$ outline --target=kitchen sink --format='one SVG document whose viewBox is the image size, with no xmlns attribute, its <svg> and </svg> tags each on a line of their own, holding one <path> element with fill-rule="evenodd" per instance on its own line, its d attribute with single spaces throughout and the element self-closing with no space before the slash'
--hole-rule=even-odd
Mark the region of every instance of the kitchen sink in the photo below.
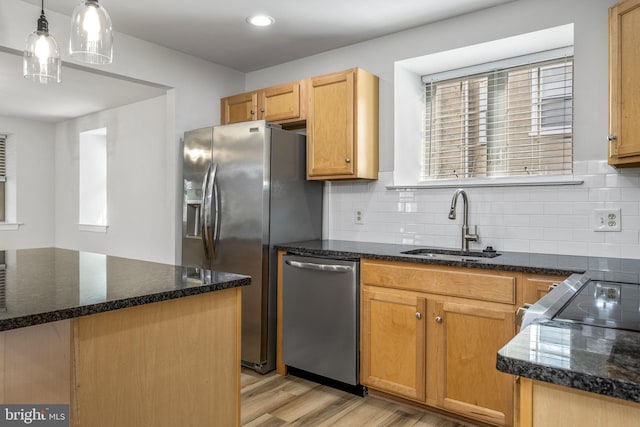
<svg viewBox="0 0 640 427">
<path fill-rule="evenodd" d="M 482 258 L 493 258 L 499 256 L 500 254 L 494 251 L 466 251 L 450 249 L 424 248 L 417 249 L 400 252 L 403 254 L 420 256 L 435 259 L 462 261 L 476 261 Z"/>
</svg>

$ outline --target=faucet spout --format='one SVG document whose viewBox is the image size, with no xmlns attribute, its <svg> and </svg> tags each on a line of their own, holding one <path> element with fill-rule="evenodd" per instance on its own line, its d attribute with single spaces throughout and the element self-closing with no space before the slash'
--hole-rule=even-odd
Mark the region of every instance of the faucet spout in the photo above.
<svg viewBox="0 0 640 427">
<path fill-rule="evenodd" d="M 477 233 L 477 226 L 475 226 L 474 233 L 469 233 L 468 216 L 468 198 L 466 193 L 462 188 L 455 191 L 453 196 L 449 213 L 448 218 L 452 220 L 456 219 L 456 215 L 457 201 L 460 195 L 462 196 L 463 204 L 463 218 L 462 231 L 461 250 L 465 252 L 469 250 L 469 241 L 477 241 L 479 237 Z"/>
</svg>

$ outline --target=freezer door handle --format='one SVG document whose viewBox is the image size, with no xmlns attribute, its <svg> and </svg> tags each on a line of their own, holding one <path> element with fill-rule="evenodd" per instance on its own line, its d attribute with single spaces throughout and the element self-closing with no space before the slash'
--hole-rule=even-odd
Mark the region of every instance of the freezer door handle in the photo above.
<svg viewBox="0 0 640 427">
<path fill-rule="evenodd" d="M 201 236 L 203 247 L 204 258 L 208 261 L 210 260 L 208 237 L 208 212 L 206 196 L 209 183 L 210 172 L 211 168 L 211 164 L 209 164 L 203 179 L 202 193 L 202 197 L 200 209 L 200 220 Z"/>
<path fill-rule="evenodd" d="M 345 272 L 349 272 L 353 271 L 353 267 L 344 265 L 323 264 L 319 264 L 307 262 L 302 262 L 289 260 L 285 260 L 286 264 L 293 267 L 303 269 L 307 269 L 324 271 L 331 272 L 338 272 L 340 273 Z"/>
</svg>

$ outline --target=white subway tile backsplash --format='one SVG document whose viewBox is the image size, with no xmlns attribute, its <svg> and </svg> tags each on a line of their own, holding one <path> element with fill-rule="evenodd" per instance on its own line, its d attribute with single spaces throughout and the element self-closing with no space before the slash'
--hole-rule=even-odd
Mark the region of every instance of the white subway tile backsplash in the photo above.
<svg viewBox="0 0 640 427">
<path fill-rule="evenodd" d="M 640 199 L 640 185 L 639 183 L 636 187 L 632 188 L 626 188 L 626 187 L 621 189 L 621 200 L 625 202 L 633 202 L 637 203 Z"/>
<path fill-rule="evenodd" d="M 471 242 L 472 248 L 481 248 L 490 245 L 500 251 L 555 253 L 571 255 L 616 256 L 640 259 L 640 170 L 632 169 L 618 170 L 608 165 L 606 161 L 576 161 L 574 165 L 574 179 L 585 181 L 583 185 L 519 187 L 469 188 L 469 224 L 478 226 L 479 242 Z M 346 182 L 325 183 L 328 217 L 325 238 L 447 247 L 460 247 L 460 229 L 462 221 L 462 207 L 459 199 L 456 221 L 449 220 L 447 216 L 455 188 L 389 190 L 385 187 L 393 184 L 393 172 L 380 172 L 378 181 Z M 593 232 L 593 210 L 599 208 L 621 208 L 622 232 Z M 365 210 L 364 224 L 355 224 L 354 212 L 356 208 Z"/>
<path fill-rule="evenodd" d="M 621 188 L 590 188 L 589 193 L 589 201 L 621 201 L 622 197 L 622 193 Z"/>
<path fill-rule="evenodd" d="M 628 175 L 610 174 L 606 174 L 605 177 L 605 183 L 606 187 L 615 188 L 625 188 L 632 187 L 636 189 L 640 184 L 640 177 L 636 175 Z"/>
</svg>

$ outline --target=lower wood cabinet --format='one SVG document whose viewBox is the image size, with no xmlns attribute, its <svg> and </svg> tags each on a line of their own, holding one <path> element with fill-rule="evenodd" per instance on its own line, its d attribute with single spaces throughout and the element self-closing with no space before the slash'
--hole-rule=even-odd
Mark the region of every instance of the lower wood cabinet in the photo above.
<svg viewBox="0 0 640 427">
<path fill-rule="evenodd" d="M 513 376 L 499 372 L 496 368 L 496 352 L 513 337 L 515 332 L 514 313 L 510 307 L 502 308 L 490 308 L 454 302 L 442 302 L 436 301 L 429 304 L 429 320 L 434 326 L 427 342 L 427 353 L 431 356 L 430 373 L 435 376 L 437 389 L 437 406 L 441 408 L 489 423 L 501 425 L 511 425 L 513 416 Z"/>
<path fill-rule="evenodd" d="M 640 403 L 604 396 L 579 390 L 521 377 L 518 381 L 520 398 L 519 427 L 579 426 L 583 427 L 622 426 L 637 426 L 640 419 Z"/>
<path fill-rule="evenodd" d="M 524 294 L 523 302 L 526 303 L 533 304 L 544 296 L 549 292 L 551 286 L 566 279 L 567 276 L 541 275 L 525 275 L 523 282 L 523 296 Z"/>
<path fill-rule="evenodd" d="M 372 387 L 415 400 L 425 401 L 425 368 L 426 364 L 425 351 L 426 328 L 425 324 L 426 302 L 424 298 L 407 295 L 396 295 L 384 292 L 372 291 L 364 291 L 362 295 L 362 323 L 363 327 L 362 347 L 368 351 L 362 352 L 361 381 Z"/>
<path fill-rule="evenodd" d="M 515 273 L 380 261 L 362 260 L 361 265 L 361 382 L 369 388 L 489 424 L 509 426 L 513 425 L 514 377 L 496 370 L 497 351 L 515 335 L 515 295 L 520 294 L 522 275 Z M 460 297 L 465 293 L 463 277 L 466 273 L 468 282 L 468 297 Z M 447 277 L 451 282 L 447 288 Z"/>
</svg>

